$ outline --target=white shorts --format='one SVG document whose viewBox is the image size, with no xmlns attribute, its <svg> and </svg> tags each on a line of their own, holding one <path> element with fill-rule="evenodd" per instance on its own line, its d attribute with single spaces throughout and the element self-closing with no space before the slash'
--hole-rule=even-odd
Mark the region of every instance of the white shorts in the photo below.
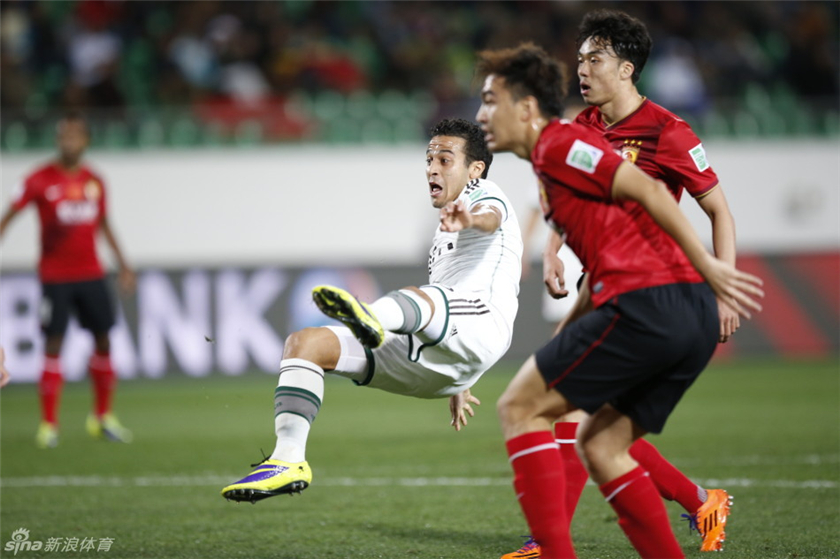
<svg viewBox="0 0 840 559">
<path fill-rule="evenodd" d="M 446 314 L 446 325 L 440 338 L 436 340 L 427 339 L 422 332 L 412 335 L 405 335 L 386 332 L 384 344 L 372 350 L 361 345 L 347 328 L 328 326 L 338 336 L 341 346 L 341 356 L 335 370 L 327 372 L 350 378 L 359 385 L 372 387 L 398 394 L 422 398 L 440 398 L 455 395 L 471 387 L 479 377 L 502 357 L 510 346 L 512 330 L 496 309 L 485 303 L 473 292 L 459 292 L 436 284 L 433 296 L 436 316 L 442 309 Z"/>
</svg>

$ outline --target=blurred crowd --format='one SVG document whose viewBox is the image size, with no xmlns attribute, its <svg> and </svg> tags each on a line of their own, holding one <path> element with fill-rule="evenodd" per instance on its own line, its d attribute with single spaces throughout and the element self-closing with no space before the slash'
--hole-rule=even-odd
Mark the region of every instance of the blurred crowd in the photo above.
<svg viewBox="0 0 840 559">
<path fill-rule="evenodd" d="M 3 0 L 0 11 L 0 108 L 36 111 L 45 108 L 110 108 L 176 106 L 217 103 L 249 106 L 283 99 L 294 93 L 339 92 L 427 91 L 450 112 L 466 111 L 474 101 L 473 64 L 475 51 L 533 40 L 574 68 L 576 28 L 584 13 L 595 8 L 620 8 L 644 20 L 654 39 L 654 51 L 639 88 L 650 97 L 677 112 L 698 116 L 719 100 L 742 96 L 750 86 L 771 93 L 782 89 L 794 97 L 836 109 L 840 92 L 838 26 L 840 3 L 799 1 L 738 2 L 699 1 L 693 2 L 443 1 L 324 1 L 300 0 L 226 1 L 219 0 L 167 1 L 78 0 L 66 2 Z"/>
</svg>

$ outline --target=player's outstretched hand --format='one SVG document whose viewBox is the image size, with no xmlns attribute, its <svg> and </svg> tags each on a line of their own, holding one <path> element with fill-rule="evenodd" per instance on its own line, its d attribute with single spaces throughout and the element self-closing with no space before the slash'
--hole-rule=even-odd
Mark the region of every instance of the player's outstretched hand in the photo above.
<svg viewBox="0 0 840 559">
<path fill-rule="evenodd" d="M 0 387 L 2 387 L 9 383 L 10 377 L 9 373 L 5 366 L 5 354 L 4 349 L 0 346 Z"/>
<path fill-rule="evenodd" d="M 462 427 L 467 425 L 467 414 L 473 418 L 475 414 L 470 404 L 480 405 L 481 403 L 476 397 L 472 396 L 469 389 L 458 394 L 450 397 L 449 404 L 451 416 L 451 424 L 456 431 L 460 431 Z"/>
<path fill-rule="evenodd" d="M 569 292 L 565 287 L 564 272 L 564 264 L 561 259 L 557 254 L 548 254 L 543 256 L 543 280 L 549 295 L 556 300 L 568 296 Z"/>
<path fill-rule="evenodd" d="M 720 332 L 719 343 L 726 343 L 733 334 L 737 331 L 740 326 L 740 317 L 737 311 L 727 304 L 718 297 L 718 307 L 720 326 Z"/>
<path fill-rule="evenodd" d="M 133 270 L 126 267 L 120 269 L 118 277 L 118 284 L 121 292 L 125 295 L 130 295 L 136 290 L 136 276 Z"/>
<path fill-rule="evenodd" d="M 727 263 L 710 256 L 709 260 L 703 275 L 715 293 L 718 299 L 736 311 L 739 315 L 749 319 L 751 315 L 750 310 L 759 312 L 763 309 L 756 299 L 765 297 L 762 288 L 763 282 L 759 277 L 738 270 Z"/>
<path fill-rule="evenodd" d="M 449 232 L 457 232 L 471 227 L 473 217 L 462 200 L 453 202 L 447 203 L 440 211 L 440 226 L 442 231 Z"/>
</svg>

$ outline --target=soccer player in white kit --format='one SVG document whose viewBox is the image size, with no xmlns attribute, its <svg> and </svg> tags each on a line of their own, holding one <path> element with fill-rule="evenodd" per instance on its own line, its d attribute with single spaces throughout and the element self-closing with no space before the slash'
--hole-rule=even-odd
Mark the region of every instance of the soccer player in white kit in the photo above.
<svg viewBox="0 0 840 559">
<path fill-rule="evenodd" d="M 517 309 L 523 245 L 518 221 L 508 198 L 496 184 L 485 179 L 493 157 L 478 126 L 463 119 L 446 119 L 434 126 L 426 153 L 426 175 L 432 206 L 440 210 L 440 219 L 429 254 L 429 284 L 392 291 L 368 306 L 345 291 L 328 285 L 314 288 L 313 299 L 324 313 L 341 321 L 345 325 L 302 329 L 287 338 L 275 398 L 275 431 L 278 439 L 273 453 L 244 478 L 222 489 L 226 499 L 253 502 L 279 494 L 299 492 L 309 486 L 313 477 L 305 456 L 308 434 L 323 400 L 325 372 L 347 377 L 360 385 L 418 398 L 449 398 L 452 425 L 458 431 L 474 413 L 470 404 L 480 404 L 469 389 L 509 348 Z"/>
</svg>

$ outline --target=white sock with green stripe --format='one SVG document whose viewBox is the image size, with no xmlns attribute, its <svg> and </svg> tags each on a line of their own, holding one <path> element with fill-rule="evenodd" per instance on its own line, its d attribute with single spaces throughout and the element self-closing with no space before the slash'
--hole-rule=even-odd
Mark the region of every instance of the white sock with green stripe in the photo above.
<svg viewBox="0 0 840 559">
<path fill-rule="evenodd" d="M 407 290 L 399 290 L 390 292 L 370 305 L 371 310 L 384 329 L 401 334 L 411 334 L 419 331 L 428 324 L 432 316 L 432 309 L 428 302 L 413 291 Z"/>
<path fill-rule="evenodd" d="M 306 359 L 283 359 L 280 364 L 280 375 L 278 385 L 275 391 L 275 432 L 277 436 L 277 444 L 270 458 L 293 463 L 305 461 L 306 444 L 311 425 L 320 408 L 324 392 L 324 372 L 322 368 Z"/>
</svg>

